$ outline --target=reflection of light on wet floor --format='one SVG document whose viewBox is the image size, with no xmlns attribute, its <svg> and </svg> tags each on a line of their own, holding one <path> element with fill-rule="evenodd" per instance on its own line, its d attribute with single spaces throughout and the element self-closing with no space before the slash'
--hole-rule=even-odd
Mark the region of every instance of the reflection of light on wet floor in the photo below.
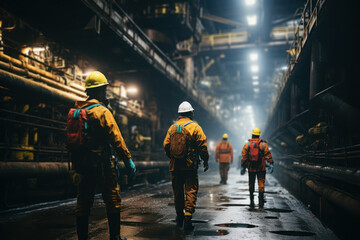
<svg viewBox="0 0 360 240">
<path fill-rule="evenodd" d="M 256 225 L 241 223 L 223 223 L 221 224 L 215 224 L 215 226 L 223 227 L 236 228 L 253 228 L 257 227 Z"/>
<path fill-rule="evenodd" d="M 196 236 L 222 236 L 227 235 L 230 233 L 226 230 L 204 230 L 200 231 L 195 231 L 193 235 Z"/>
</svg>

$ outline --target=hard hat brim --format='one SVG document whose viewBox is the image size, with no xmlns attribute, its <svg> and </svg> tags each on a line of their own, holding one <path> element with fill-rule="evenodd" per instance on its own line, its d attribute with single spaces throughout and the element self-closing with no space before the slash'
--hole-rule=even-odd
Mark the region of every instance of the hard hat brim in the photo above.
<svg viewBox="0 0 360 240">
<path fill-rule="evenodd" d="M 88 86 L 85 86 L 86 89 L 90 89 L 99 87 L 109 85 L 109 83 L 102 83 L 100 84 Z"/>
</svg>

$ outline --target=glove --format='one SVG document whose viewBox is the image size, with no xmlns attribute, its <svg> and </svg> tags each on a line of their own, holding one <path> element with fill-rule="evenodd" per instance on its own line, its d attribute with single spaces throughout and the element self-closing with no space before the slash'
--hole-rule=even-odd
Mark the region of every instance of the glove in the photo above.
<svg viewBox="0 0 360 240">
<path fill-rule="evenodd" d="M 273 173 L 274 168 L 273 164 L 270 164 L 269 169 L 270 173 Z"/>
<path fill-rule="evenodd" d="M 209 168 L 207 160 L 206 162 L 205 162 L 204 160 L 203 167 L 204 172 L 206 172 Z"/>
<path fill-rule="evenodd" d="M 126 160 L 124 160 L 124 163 L 129 175 L 132 176 L 134 175 L 136 171 L 136 167 L 131 158 L 130 158 Z"/>
<path fill-rule="evenodd" d="M 245 166 L 241 166 L 241 170 L 240 174 L 243 175 L 245 174 L 246 170 Z"/>
</svg>

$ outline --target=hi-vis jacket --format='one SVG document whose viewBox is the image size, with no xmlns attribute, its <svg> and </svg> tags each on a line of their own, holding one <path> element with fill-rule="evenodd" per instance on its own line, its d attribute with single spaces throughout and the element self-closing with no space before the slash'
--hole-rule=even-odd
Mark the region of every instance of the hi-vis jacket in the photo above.
<svg viewBox="0 0 360 240">
<path fill-rule="evenodd" d="M 215 157 L 215 158 L 220 160 L 218 161 L 221 163 L 226 163 L 233 162 L 233 150 L 232 146 L 229 141 L 225 140 L 223 140 L 219 142 L 216 148 Z"/>
<path fill-rule="evenodd" d="M 170 157 L 169 166 L 169 171 L 189 170 L 193 170 L 197 169 L 198 159 L 199 155 L 203 161 L 207 163 L 209 156 L 207 145 L 207 140 L 205 135 L 202 129 L 195 121 L 185 126 L 185 127 L 189 132 L 193 139 L 193 143 L 190 147 L 195 154 L 191 154 L 188 158 L 183 161 L 176 161 Z M 170 127 L 165 138 L 163 145 L 166 152 L 169 157 L 170 145 L 170 131 L 171 127 Z M 183 125 L 193 120 L 186 117 L 179 117 L 176 122 L 179 125 Z"/>
<path fill-rule="evenodd" d="M 102 103 L 95 99 L 84 101 L 78 101 L 74 104 L 76 108 L 84 108 L 91 105 L 95 104 L 99 104 L 103 105 L 92 108 L 87 111 L 88 123 L 89 128 L 88 132 L 88 145 L 92 156 L 101 157 L 105 148 L 110 143 L 121 159 L 127 159 L 131 158 L 131 154 L 127 148 L 118 126 L 114 118 L 113 114 Z"/>
<path fill-rule="evenodd" d="M 251 172 L 259 172 L 266 171 L 266 166 L 265 161 L 266 161 L 272 164 L 274 162 L 266 141 L 262 140 L 262 141 L 260 145 L 261 158 L 257 163 L 250 163 L 249 156 L 249 143 L 246 143 L 244 146 L 241 154 L 242 154 L 241 166 L 245 166 L 248 167 L 248 171 Z M 261 146 L 262 144 L 262 142 L 264 142 L 264 148 L 263 150 Z"/>
</svg>

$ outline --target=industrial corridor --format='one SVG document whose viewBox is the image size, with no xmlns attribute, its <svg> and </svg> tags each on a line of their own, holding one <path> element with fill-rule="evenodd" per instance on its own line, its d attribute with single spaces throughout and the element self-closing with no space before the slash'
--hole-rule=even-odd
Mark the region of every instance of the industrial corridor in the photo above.
<svg viewBox="0 0 360 240">
<path fill-rule="evenodd" d="M 0 0 L 0 240 L 35 239 L 94 240 L 175 239 L 359 239 L 360 201 L 360 114 L 359 94 L 360 38 L 359 17 L 360 1 L 315 0 L 38 0 Z"/>
</svg>

